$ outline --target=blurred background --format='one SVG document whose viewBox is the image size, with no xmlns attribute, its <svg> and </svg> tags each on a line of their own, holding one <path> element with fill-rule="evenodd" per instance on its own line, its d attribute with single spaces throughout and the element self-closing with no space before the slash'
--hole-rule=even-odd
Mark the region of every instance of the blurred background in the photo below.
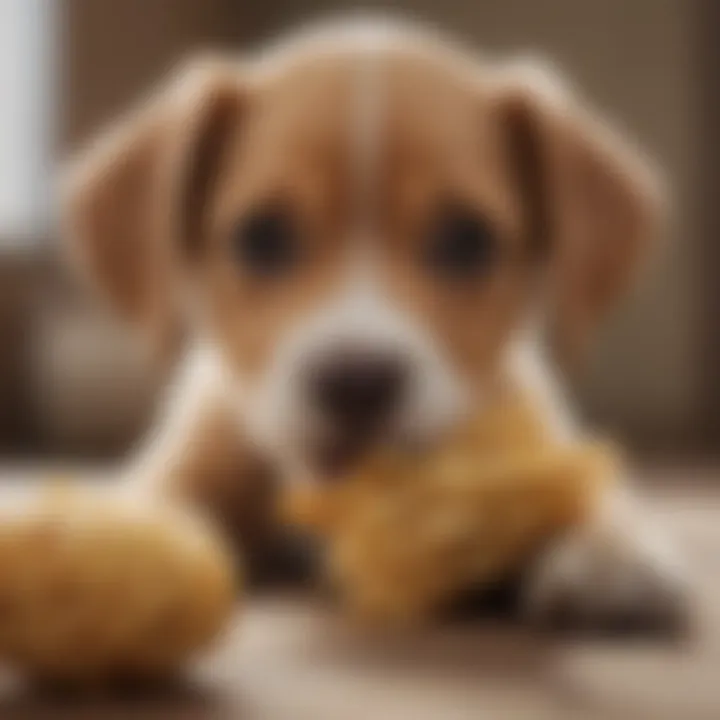
<svg viewBox="0 0 720 720">
<path fill-rule="evenodd" d="M 300 20 L 358 4 L 307 0 L 0 0 L 0 454 L 6 459 L 115 456 L 125 451 L 149 423 L 164 373 L 151 365 L 126 333 L 79 291 L 64 268 L 53 218 L 53 165 L 195 48 L 251 46 Z M 399 0 L 370 5 L 427 19 L 491 52 L 535 51 L 552 59 L 593 100 L 658 158 L 669 179 L 675 203 L 670 242 L 624 310 L 602 336 L 589 366 L 571 377 L 573 388 L 585 413 L 620 436 L 645 458 L 679 455 L 705 461 L 720 444 L 720 333 L 720 247 L 715 239 L 720 231 L 720 94 L 720 4 L 714 0 Z"/>
</svg>

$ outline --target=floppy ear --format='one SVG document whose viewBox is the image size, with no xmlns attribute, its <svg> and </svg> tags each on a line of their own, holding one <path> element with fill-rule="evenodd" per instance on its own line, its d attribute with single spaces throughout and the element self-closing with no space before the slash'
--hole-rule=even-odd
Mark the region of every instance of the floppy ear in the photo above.
<svg viewBox="0 0 720 720">
<path fill-rule="evenodd" d="M 237 67 L 209 57 L 191 62 L 165 88 L 93 140 L 70 166 L 63 180 L 62 209 L 65 235 L 75 259 L 122 317 L 157 340 L 177 318 L 177 299 L 184 253 L 202 231 L 199 221 L 217 171 L 223 143 L 239 121 L 244 101 Z"/>
<path fill-rule="evenodd" d="M 571 355 L 582 349 L 589 333 L 629 288 L 643 259 L 659 233 L 664 214 L 663 196 L 657 174 L 629 143 L 613 132 L 603 120 L 582 105 L 547 71 L 529 65 L 514 68 L 503 78 L 500 105 L 522 177 L 522 188 L 532 216 L 534 240 L 543 244 L 551 259 L 551 298 L 553 305 L 552 331 L 562 353 Z"/>
</svg>

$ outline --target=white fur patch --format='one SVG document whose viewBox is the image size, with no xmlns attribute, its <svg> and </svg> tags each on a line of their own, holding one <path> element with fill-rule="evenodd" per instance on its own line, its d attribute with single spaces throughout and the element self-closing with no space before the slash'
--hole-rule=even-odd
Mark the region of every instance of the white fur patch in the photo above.
<svg viewBox="0 0 720 720">
<path fill-rule="evenodd" d="M 373 277 L 371 266 L 357 258 L 349 268 L 347 281 L 337 294 L 292 331 L 280 344 L 261 382 L 247 392 L 246 426 L 259 442 L 293 465 L 303 464 L 304 445 L 322 438 L 331 431 L 312 406 L 304 385 L 309 368 L 336 349 L 345 346 L 365 348 L 380 353 L 391 353 L 405 359 L 412 375 L 406 400 L 398 410 L 390 432 L 404 438 L 422 437 L 443 427 L 465 410 L 466 393 L 462 383 L 429 334 L 407 315 L 393 306 Z"/>
<path fill-rule="evenodd" d="M 526 611 L 540 620 L 561 612 L 568 621 L 593 626 L 613 625 L 615 621 L 650 623 L 659 628 L 678 628 L 686 621 L 689 609 L 688 594 L 688 580 L 685 569 L 664 536 L 649 526 L 647 517 L 640 513 L 624 487 L 608 493 L 596 516 L 561 539 L 543 557 L 530 579 L 526 596 Z"/>
<path fill-rule="evenodd" d="M 382 171 L 384 96 L 384 90 L 382 72 L 382 59 L 374 54 L 367 54 L 358 59 L 356 80 L 350 127 L 350 144 L 351 166 L 353 170 L 353 195 L 355 199 L 352 221 L 355 233 L 359 238 L 365 233 L 372 233 L 376 227 L 376 217 L 378 177 Z"/>
</svg>

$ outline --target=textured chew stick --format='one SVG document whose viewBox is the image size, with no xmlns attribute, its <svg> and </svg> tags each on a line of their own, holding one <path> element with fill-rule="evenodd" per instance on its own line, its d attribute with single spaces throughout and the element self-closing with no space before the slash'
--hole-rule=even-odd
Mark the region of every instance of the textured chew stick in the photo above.
<svg viewBox="0 0 720 720">
<path fill-rule="evenodd" d="M 494 583 L 517 570 L 559 532 L 584 518 L 596 502 L 598 495 L 612 476 L 613 452 L 599 444 L 560 446 L 550 441 L 529 405 L 520 402 L 505 404 L 459 430 L 438 447 L 414 454 L 393 451 L 374 457 L 350 477 L 331 486 L 299 488 L 288 494 L 282 513 L 291 522 L 310 529 L 327 539 L 328 571 L 338 586 L 352 611 L 373 619 L 405 622 L 424 619 L 468 589 Z"/>
</svg>

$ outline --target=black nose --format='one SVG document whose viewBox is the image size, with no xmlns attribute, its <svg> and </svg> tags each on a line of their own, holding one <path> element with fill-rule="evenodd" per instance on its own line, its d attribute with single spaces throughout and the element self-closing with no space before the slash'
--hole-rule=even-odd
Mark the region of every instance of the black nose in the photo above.
<svg viewBox="0 0 720 720">
<path fill-rule="evenodd" d="M 325 417 L 344 431 L 365 432 L 375 430 L 388 420 L 400 401 L 407 383 L 407 365 L 397 355 L 360 352 L 344 352 L 329 357 L 314 368 L 311 380 L 311 392 L 316 406 Z"/>
</svg>

